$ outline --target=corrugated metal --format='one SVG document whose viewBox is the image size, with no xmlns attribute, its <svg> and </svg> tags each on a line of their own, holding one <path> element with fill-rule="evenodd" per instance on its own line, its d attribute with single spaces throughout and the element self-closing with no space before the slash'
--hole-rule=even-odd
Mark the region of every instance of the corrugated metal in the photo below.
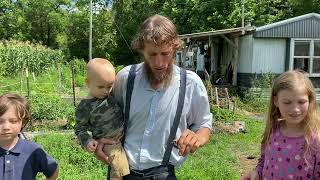
<svg viewBox="0 0 320 180">
<path fill-rule="evenodd" d="M 255 38 L 254 41 L 253 52 L 252 73 L 267 73 L 269 72 L 279 74 L 285 71 L 285 67 L 286 47 L 286 39 Z"/>
<path fill-rule="evenodd" d="M 254 37 L 262 37 L 283 38 L 320 38 L 320 18 L 317 17 L 319 16 L 311 16 L 311 17 L 288 23 L 282 23 L 278 26 L 273 27 L 268 29 L 259 30 L 259 27 L 257 30 L 254 34 Z"/>
<path fill-rule="evenodd" d="M 238 72 L 241 73 L 251 73 L 252 71 L 252 66 L 253 48 L 253 36 L 251 35 L 248 35 L 240 37 L 239 46 L 239 55 Z"/>
</svg>

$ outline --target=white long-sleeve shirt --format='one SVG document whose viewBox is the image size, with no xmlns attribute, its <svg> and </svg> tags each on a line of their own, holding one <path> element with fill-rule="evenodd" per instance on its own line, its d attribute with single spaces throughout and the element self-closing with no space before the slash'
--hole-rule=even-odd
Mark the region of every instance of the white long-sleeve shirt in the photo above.
<svg viewBox="0 0 320 180">
<path fill-rule="evenodd" d="M 147 79 L 144 67 L 144 63 L 139 63 L 136 68 L 136 76 L 131 101 L 130 113 L 127 127 L 127 131 L 124 146 L 131 169 L 141 170 L 161 165 L 170 131 L 171 126 L 175 117 L 179 94 L 180 78 L 180 68 L 173 64 L 173 75 L 171 83 L 167 88 L 161 88 L 158 90 L 154 90 Z M 176 135 L 177 140 L 185 129 L 190 129 L 196 131 L 201 128 L 207 128 L 212 129 L 212 116 L 205 87 L 198 75 L 191 71 L 187 71 L 186 90 L 184 105 L 181 116 L 181 120 Z M 124 108 L 127 79 L 129 72 L 131 66 L 127 66 L 117 74 L 114 90 L 114 95 L 120 105 Z M 180 165 L 186 158 L 178 155 L 178 149 L 174 147 L 171 154 L 170 163 L 174 165 Z"/>
</svg>

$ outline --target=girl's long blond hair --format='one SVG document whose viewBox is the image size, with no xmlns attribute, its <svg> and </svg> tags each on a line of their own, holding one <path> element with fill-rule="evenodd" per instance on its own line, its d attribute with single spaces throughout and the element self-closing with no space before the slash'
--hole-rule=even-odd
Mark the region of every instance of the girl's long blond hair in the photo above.
<svg viewBox="0 0 320 180">
<path fill-rule="evenodd" d="M 319 145 L 320 121 L 317 105 L 315 92 L 314 87 L 312 83 L 308 77 L 302 72 L 298 70 L 291 70 L 287 71 L 276 78 L 273 83 L 269 104 L 269 108 L 265 130 L 261 144 L 263 150 L 265 149 L 269 141 L 271 135 L 276 127 L 279 127 L 280 123 L 281 122 L 277 120 L 282 117 L 281 116 L 279 109 L 275 106 L 274 101 L 275 96 L 282 90 L 293 90 L 299 87 L 304 87 L 309 99 L 309 107 L 305 118 L 302 123 L 303 123 L 305 143 L 304 156 L 305 160 L 307 159 L 306 157 L 310 151 L 310 149 L 318 148 Z M 318 143 L 313 143 L 315 139 Z"/>
</svg>

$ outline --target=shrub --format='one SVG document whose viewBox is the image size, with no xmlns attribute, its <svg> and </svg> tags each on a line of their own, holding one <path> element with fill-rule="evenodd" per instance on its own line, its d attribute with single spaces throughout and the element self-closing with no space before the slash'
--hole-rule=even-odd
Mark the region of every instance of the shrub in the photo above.
<svg viewBox="0 0 320 180">
<path fill-rule="evenodd" d="M 36 96 L 31 94 L 30 101 L 31 101 L 31 105 L 32 119 L 35 120 L 56 120 L 65 118 L 66 119 L 70 120 L 74 119 L 75 109 L 72 103 L 65 100 L 57 96 L 42 95 L 38 95 Z"/>
<path fill-rule="evenodd" d="M 63 62 L 64 58 L 62 51 L 57 50 L 53 50 L 41 45 L 37 44 L 32 44 L 28 42 L 21 42 L 13 40 L 9 41 L 4 41 L 0 42 L 0 54 L 1 74 L 5 76 L 14 76 L 18 74 L 22 68 L 28 67 L 29 72 L 33 72 L 36 74 L 43 72 L 49 67 L 58 62 Z"/>
<path fill-rule="evenodd" d="M 215 122 L 216 121 L 222 121 L 224 122 L 228 121 L 232 121 L 236 119 L 238 119 L 239 116 L 231 111 L 227 109 L 220 108 L 216 106 L 212 106 L 211 111 L 213 114 Z"/>
</svg>

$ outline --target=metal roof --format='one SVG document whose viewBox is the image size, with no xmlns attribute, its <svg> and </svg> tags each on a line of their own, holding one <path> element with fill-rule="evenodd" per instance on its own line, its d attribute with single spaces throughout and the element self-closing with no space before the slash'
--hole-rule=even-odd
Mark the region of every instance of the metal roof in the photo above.
<svg viewBox="0 0 320 180">
<path fill-rule="evenodd" d="M 255 29 L 256 28 L 252 26 L 248 26 L 246 27 L 242 27 L 227 29 L 218 30 L 205 32 L 196 33 L 188 34 L 184 34 L 177 36 L 181 39 L 194 38 L 201 38 L 211 36 L 215 36 L 225 34 L 236 33 L 240 33 L 240 35 L 243 31 L 246 34 L 248 32 L 254 31 Z"/>
<path fill-rule="evenodd" d="M 282 38 L 320 38 L 320 14 L 314 13 L 311 13 L 292 18 L 274 23 L 256 28 L 256 32 L 254 33 L 254 37 L 261 37 Z"/>
</svg>

